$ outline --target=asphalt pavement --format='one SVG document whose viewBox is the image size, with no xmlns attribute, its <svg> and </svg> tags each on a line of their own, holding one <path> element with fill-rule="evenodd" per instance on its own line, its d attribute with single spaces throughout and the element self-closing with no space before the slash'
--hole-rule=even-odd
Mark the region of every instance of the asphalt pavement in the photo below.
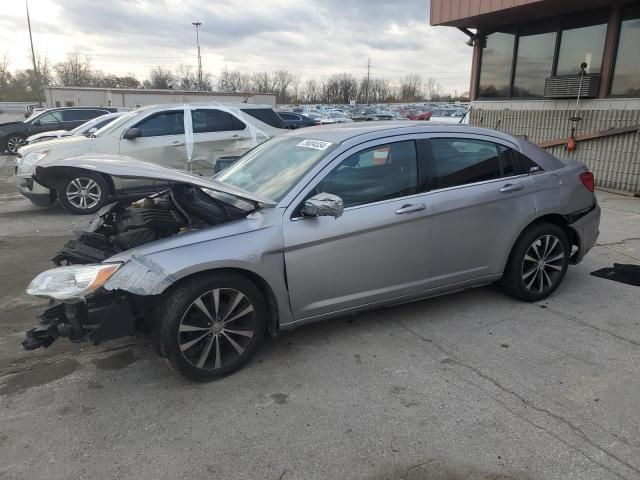
<svg viewBox="0 0 640 480">
<path fill-rule="evenodd" d="M 27 353 L 20 348 L 22 337 L 46 302 L 28 297 L 23 290 L 34 275 L 52 266 L 49 259 L 87 218 L 68 215 L 59 208 L 36 208 L 18 194 L 10 182 L 12 159 L 0 156 L 0 475 L 0 479 L 114 479 L 403 479 L 407 480 L 518 479 L 640 479 L 640 299 L 638 288 L 589 275 L 592 271 L 618 263 L 640 264 L 640 199 L 603 192 L 597 193 L 603 210 L 600 242 L 579 266 L 571 267 L 562 285 L 549 300 L 532 304 L 521 303 L 487 287 L 311 325 L 266 341 L 261 351 L 242 371 L 214 383 L 188 383 L 169 371 L 144 338 L 131 338 L 95 346 L 59 340 L 48 349 Z"/>
</svg>

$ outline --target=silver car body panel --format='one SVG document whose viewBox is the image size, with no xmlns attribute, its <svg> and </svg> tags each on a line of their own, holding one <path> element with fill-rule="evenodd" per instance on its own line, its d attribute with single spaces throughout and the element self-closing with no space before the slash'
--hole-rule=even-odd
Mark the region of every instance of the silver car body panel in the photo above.
<svg viewBox="0 0 640 480">
<path fill-rule="evenodd" d="M 429 126 L 408 122 L 381 123 L 372 125 L 350 124 L 292 132 L 285 135 L 328 141 L 339 145 L 308 172 L 275 207 L 259 210 L 242 219 L 166 238 L 114 256 L 106 262 L 126 262 L 133 258 L 145 258 L 173 282 L 196 273 L 217 269 L 238 269 L 262 280 L 272 292 L 278 309 L 279 328 L 283 329 L 348 312 L 438 295 L 470 287 L 484 285 L 500 278 L 511 250 L 521 232 L 532 222 L 546 215 L 565 216 L 584 211 L 570 226 L 579 238 L 578 262 L 597 239 L 600 212 L 592 193 L 585 188 L 578 176 L 587 168 L 578 162 L 564 163 L 525 141 L 499 132 L 460 125 Z M 345 209 L 341 218 L 296 216 L 297 207 L 331 168 L 355 151 L 391 141 L 440 136 L 457 136 L 486 139 L 515 148 L 534 160 L 543 170 L 535 173 L 447 188 Z M 116 273 L 109 282 L 111 288 L 126 287 L 128 276 Z M 500 192 L 501 187 L 518 182 L 523 185 L 517 191 Z M 407 215 L 396 212 L 407 205 L 419 205 L 418 209 Z M 195 185 L 208 183 L 183 173 Z M 105 167 L 97 159 L 92 168 L 101 170 Z"/>
</svg>

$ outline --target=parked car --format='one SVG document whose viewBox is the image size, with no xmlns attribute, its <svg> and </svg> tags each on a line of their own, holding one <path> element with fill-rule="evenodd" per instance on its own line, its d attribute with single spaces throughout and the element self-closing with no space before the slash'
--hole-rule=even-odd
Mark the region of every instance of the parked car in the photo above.
<svg viewBox="0 0 640 480">
<path fill-rule="evenodd" d="M 328 112 L 324 114 L 325 118 L 332 120 L 335 123 L 350 123 L 354 121 L 348 117 L 342 112 L 334 110 Z"/>
<path fill-rule="evenodd" d="M 406 115 L 406 118 L 410 120 L 428 120 L 432 117 L 432 113 L 431 111 L 409 110 Z"/>
<path fill-rule="evenodd" d="M 316 126 L 316 122 L 312 119 L 302 114 L 291 111 L 277 111 L 278 115 L 280 116 L 290 129 L 294 129 L 312 126 Z"/>
<path fill-rule="evenodd" d="M 102 115 L 86 122 L 72 130 L 58 130 L 40 133 L 31 136 L 26 139 L 26 144 L 29 145 L 36 143 L 64 137 L 84 135 L 86 136 L 96 132 L 98 130 L 123 114 L 123 112 L 115 112 Z"/>
<path fill-rule="evenodd" d="M 0 153 L 6 150 L 11 154 L 16 154 L 19 148 L 26 144 L 26 138 L 30 136 L 38 133 L 56 130 L 71 130 L 79 126 L 88 120 L 104 114 L 117 111 L 115 108 L 105 107 L 70 107 L 68 108 L 58 108 L 48 109 L 38 114 L 34 115 L 23 121 L 11 122 L 0 124 Z"/>
<path fill-rule="evenodd" d="M 306 116 L 315 122 L 315 125 L 322 125 L 338 123 L 335 120 L 331 119 L 320 113 L 311 112 L 307 112 Z"/>
<path fill-rule="evenodd" d="M 53 261 L 64 266 L 40 273 L 28 286 L 28 294 L 52 299 L 49 307 L 40 316 L 40 324 L 27 332 L 23 345 L 28 350 L 50 345 L 58 336 L 95 343 L 148 330 L 157 349 L 179 373 L 190 379 L 207 380 L 231 373 L 246 363 L 259 347 L 266 332 L 273 334 L 308 323 L 366 309 L 402 303 L 498 282 L 507 293 L 523 301 L 540 301 L 560 286 L 570 264 L 578 263 L 597 241 L 600 213 L 594 194 L 593 176 L 581 162 L 559 159 L 523 139 L 492 130 L 459 126 L 433 126 L 406 121 L 333 126 L 291 131 L 257 146 L 212 180 L 137 160 L 88 154 L 78 159 L 45 159 L 36 170 L 35 181 L 54 189 L 67 168 L 81 168 L 113 177 L 143 178 L 171 184 L 168 190 L 132 204 L 120 201 L 103 207 L 85 232 L 67 243 Z"/>
<path fill-rule="evenodd" d="M 47 188 L 34 181 L 33 174 L 39 163 L 44 159 L 60 159 L 87 153 L 124 154 L 143 159 L 176 169 L 188 170 L 198 174 L 213 176 L 217 158 L 242 154 L 254 146 L 273 136 L 286 131 L 286 125 L 270 106 L 241 104 L 192 104 L 186 107 L 191 119 L 192 143 L 185 134 L 185 105 L 161 105 L 144 107 L 127 113 L 94 133 L 91 137 L 77 136 L 22 147 L 15 161 L 16 169 L 15 180 L 20 192 L 35 204 L 47 206 L 56 200 L 68 211 L 75 214 L 95 213 L 111 198 L 143 196 L 154 191 L 157 185 L 143 181 L 128 179 L 113 180 L 107 176 L 90 172 L 81 174 L 70 168 L 66 170 L 65 183 L 56 189 Z"/>
</svg>

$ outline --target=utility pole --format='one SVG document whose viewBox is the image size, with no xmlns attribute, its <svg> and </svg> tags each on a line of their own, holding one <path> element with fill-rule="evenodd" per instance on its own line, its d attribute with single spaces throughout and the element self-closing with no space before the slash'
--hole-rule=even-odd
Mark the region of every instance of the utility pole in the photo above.
<svg viewBox="0 0 640 480">
<path fill-rule="evenodd" d="M 370 82 L 370 75 L 371 65 L 370 58 L 368 58 L 367 70 L 367 74 L 366 93 L 366 103 L 367 105 L 371 102 L 369 102 Z"/>
<path fill-rule="evenodd" d="M 198 83 L 197 90 L 202 90 L 202 70 L 201 55 L 199 41 L 199 27 L 203 24 L 200 22 L 192 22 L 196 29 L 197 48 L 198 60 Z"/>
<path fill-rule="evenodd" d="M 39 106 L 41 106 L 42 85 L 40 79 L 39 72 L 37 66 L 34 49 L 30 21 L 30 19 L 27 0 L 25 2 L 27 17 L 28 26 L 30 41 L 32 58 L 34 73 L 35 74 L 38 91 L 39 101 Z"/>
</svg>

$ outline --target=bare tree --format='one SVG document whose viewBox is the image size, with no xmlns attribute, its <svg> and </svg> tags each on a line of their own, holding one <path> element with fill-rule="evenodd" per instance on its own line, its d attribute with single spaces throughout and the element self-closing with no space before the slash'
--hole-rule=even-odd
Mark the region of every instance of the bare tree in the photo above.
<svg viewBox="0 0 640 480">
<path fill-rule="evenodd" d="M 199 86 L 198 78 L 196 73 L 192 69 L 190 65 L 181 64 L 178 68 L 175 75 L 176 80 L 178 88 L 182 90 L 197 90 Z"/>
<path fill-rule="evenodd" d="M 301 76 L 298 72 L 298 74 L 293 74 L 293 78 L 291 83 L 292 91 L 291 93 L 292 95 L 291 101 L 295 103 L 299 102 L 300 96 L 300 92 Z"/>
<path fill-rule="evenodd" d="M 252 88 L 255 92 L 260 93 L 273 93 L 275 89 L 275 84 L 274 80 L 272 76 L 269 72 L 258 72 L 251 75 L 252 82 Z"/>
<path fill-rule="evenodd" d="M 85 56 L 81 57 L 78 53 L 73 53 L 68 55 L 67 60 L 56 64 L 54 68 L 56 75 L 56 80 L 59 85 L 64 86 L 86 87 L 91 86 L 93 79 L 93 75 L 91 69 L 89 57 Z"/>
<path fill-rule="evenodd" d="M 176 82 L 174 74 L 169 70 L 161 66 L 158 66 L 151 70 L 150 74 L 149 79 L 145 80 L 144 84 L 145 88 L 156 89 L 173 89 Z"/>
<path fill-rule="evenodd" d="M 433 100 L 440 96 L 441 90 L 441 86 L 434 78 L 428 77 L 424 85 L 424 89 L 426 98 L 430 100 Z"/>
<path fill-rule="evenodd" d="M 279 70 L 271 73 L 271 80 L 273 87 L 273 92 L 276 93 L 276 103 L 285 103 L 288 99 L 288 95 L 290 87 L 293 81 L 293 75 L 286 70 Z"/>
<path fill-rule="evenodd" d="M 403 101 L 412 102 L 418 100 L 421 95 L 422 78 L 416 73 L 412 73 L 407 75 L 401 79 L 400 90 L 400 99 Z"/>
<path fill-rule="evenodd" d="M 312 78 L 305 81 L 304 94 L 304 99 L 306 103 L 317 103 L 319 100 L 319 96 L 320 92 L 319 87 L 317 80 Z"/>
</svg>

